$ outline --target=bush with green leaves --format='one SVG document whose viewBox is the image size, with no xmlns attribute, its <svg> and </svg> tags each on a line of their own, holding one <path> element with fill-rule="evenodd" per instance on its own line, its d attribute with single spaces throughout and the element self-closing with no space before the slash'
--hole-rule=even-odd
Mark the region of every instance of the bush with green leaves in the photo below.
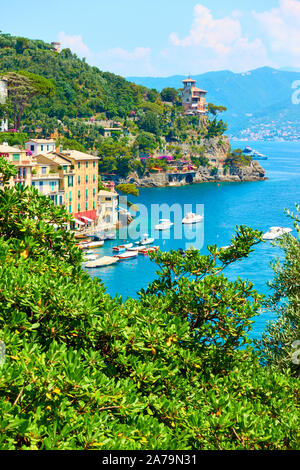
<svg viewBox="0 0 300 470">
<path fill-rule="evenodd" d="M 221 449 L 296 449 L 298 427 L 296 390 L 298 383 L 296 379 L 261 367 L 258 359 L 248 343 L 247 334 L 260 305 L 260 297 L 246 280 L 228 281 L 223 273 L 227 266 L 248 256 L 252 249 L 261 240 L 261 233 L 242 227 L 238 228 L 230 249 L 224 250 L 210 246 L 208 255 L 204 256 L 192 249 L 182 254 L 176 251 L 151 255 L 160 268 L 157 279 L 135 299 L 112 298 L 97 278 L 92 279 L 81 267 L 82 254 L 70 232 L 60 227 L 71 219 L 63 208 L 57 207 L 33 188 L 14 187 L 0 190 L 0 340 L 6 344 L 6 361 L 0 368 L 0 449 L 154 449 L 158 450 Z"/>
<path fill-rule="evenodd" d="M 300 238 L 300 206 L 296 205 L 297 213 L 295 214 L 287 212 L 294 222 L 296 237 L 292 234 L 286 234 L 281 238 L 273 243 L 282 249 L 284 256 L 282 263 L 277 259 L 273 264 L 273 268 L 275 275 L 274 280 L 269 284 L 273 292 L 272 296 L 268 299 L 267 306 L 277 317 L 277 319 L 269 323 L 264 334 L 258 344 L 261 354 L 261 360 L 263 364 L 277 369 L 286 373 L 291 372 L 296 375 L 300 376 Z"/>
</svg>

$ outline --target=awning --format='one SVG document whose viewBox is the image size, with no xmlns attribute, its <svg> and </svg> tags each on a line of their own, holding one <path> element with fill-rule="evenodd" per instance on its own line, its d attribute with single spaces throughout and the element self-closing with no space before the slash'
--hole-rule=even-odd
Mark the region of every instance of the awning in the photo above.
<svg viewBox="0 0 300 470">
<path fill-rule="evenodd" d="M 94 222 L 94 220 L 84 216 L 82 216 L 80 217 L 88 222 Z"/>
<path fill-rule="evenodd" d="M 79 225 L 85 225 L 85 223 L 76 219 L 74 219 L 75 223 Z"/>
</svg>

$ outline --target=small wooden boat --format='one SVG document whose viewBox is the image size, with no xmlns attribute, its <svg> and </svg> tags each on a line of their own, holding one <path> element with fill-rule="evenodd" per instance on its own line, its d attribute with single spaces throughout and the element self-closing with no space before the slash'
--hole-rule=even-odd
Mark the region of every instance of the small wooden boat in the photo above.
<svg viewBox="0 0 300 470">
<path fill-rule="evenodd" d="M 121 260 L 132 259 L 137 257 L 138 255 L 138 251 L 126 251 L 126 252 L 115 255 L 115 256 Z"/>
<path fill-rule="evenodd" d="M 100 240 L 98 241 L 91 242 L 79 244 L 78 246 L 83 249 L 86 250 L 86 249 L 95 248 L 103 246 L 104 242 L 105 241 Z"/>
<path fill-rule="evenodd" d="M 114 256 L 115 257 L 103 256 L 105 257 L 96 258 L 98 259 L 89 262 L 84 266 L 87 268 L 95 268 L 109 266 L 117 263 L 119 260 L 118 258 Z"/>
<path fill-rule="evenodd" d="M 130 244 L 127 244 L 116 246 L 112 248 L 114 250 L 112 251 L 122 252 L 133 247 L 133 243 L 128 243 Z"/>
</svg>

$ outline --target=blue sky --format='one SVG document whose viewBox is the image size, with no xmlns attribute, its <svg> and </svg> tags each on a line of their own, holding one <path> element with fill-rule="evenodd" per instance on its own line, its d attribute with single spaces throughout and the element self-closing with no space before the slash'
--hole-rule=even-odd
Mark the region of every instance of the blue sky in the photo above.
<svg viewBox="0 0 300 470">
<path fill-rule="evenodd" d="M 179 74 L 199 74 L 209 71 L 225 69 L 240 72 L 266 65 L 278 68 L 289 67 L 300 68 L 300 0 L 209 0 L 112 0 L 111 2 L 102 0 L 53 0 L 46 2 L 39 0 L 15 0 L 11 2 L 0 0 L 0 30 L 19 36 L 42 39 L 48 42 L 59 40 L 63 47 L 68 47 L 81 57 L 86 57 L 87 62 L 100 68 L 125 76 L 165 76 Z"/>
</svg>

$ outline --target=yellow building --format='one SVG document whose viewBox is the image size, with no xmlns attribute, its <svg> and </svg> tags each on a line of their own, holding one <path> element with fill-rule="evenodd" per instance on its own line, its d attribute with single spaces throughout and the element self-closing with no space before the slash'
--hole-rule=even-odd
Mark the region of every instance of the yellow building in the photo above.
<svg viewBox="0 0 300 470">
<path fill-rule="evenodd" d="M 10 180 L 10 187 L 16 184 L 20 184 L 28 186 L 32 185 L 32 169 L 33 165 L 31 156 L 27 156 L 26 150 L 20 150 L 19 148 L 10 146 L 5 142 L 2 144 L 0 144 L 0 157 L 6 158 L 9 162 L 13 164 L 17 167 L 18 171 L 17 175 Z"/>
<path fill-rule="evenodd" d="M 95 156 L 74 150 L 65 150 L 58 154 L 58 155 L 71 163 L 71 172 L 65 175 L 65 180 L 64 184 L 65 192 L 65 204 L 69 212 L 73 214 L 76 219 L 88 222 L 95 221 L 97 217 L 98 191 L 98 162 L 99 158 Z"/>
</svg>

